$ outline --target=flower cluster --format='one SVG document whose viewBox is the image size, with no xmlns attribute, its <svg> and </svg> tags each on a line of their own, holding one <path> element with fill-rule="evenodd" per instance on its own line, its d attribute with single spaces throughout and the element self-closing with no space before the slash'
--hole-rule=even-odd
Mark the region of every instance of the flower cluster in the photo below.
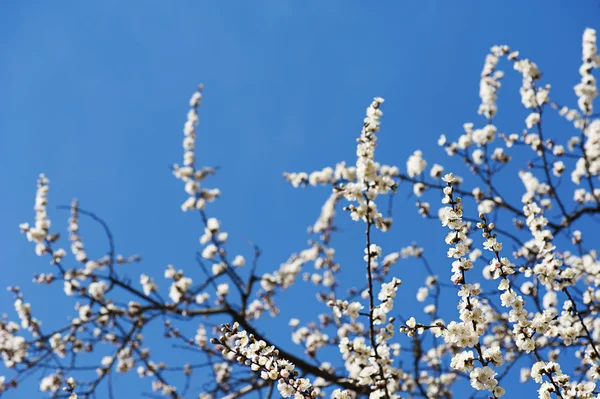
<svg viewBox="0 0 600 399">
<path fill-rule="evenodd" d="M 48 244 L 56 241 L 60 237 L 56 234 L 51 234 L 50 231 L 51 222 L 49 218 L 47 210 L 49 186 L 49 181 L 44 174 L 40 174 L 37 183 L 37 188 L 34 207 L 35 213 L 35 222 L 32 228 L 27 222 L 20 225 L 21 232 L 26 234 L 28 241 L 36 243 L 35 251 L 38 256 L 46 255 L 50 250 Z M 53 262 L 59 262 L 66 254 L 64 250 L 59 250 L 53 257 Z"/>
<path fill-rule="evenodd" d="M 351 202 L 357 202 L 358 205 L 351 204 L 346 208 L 351 214 L 353 221 L 362 220 L 368 223 L 374 223 L 376 227 L 384 231 L 388 230 L 391 224 L 391 220 L 384 218 L 378 210 L 375 200 L 378 195 L 385 194 L 395 189 L 397 183 L 392 179 L 397 172 L 397 168 L 383 167 L 374 159 L 377 137 L 376 133 L 380 130 L 380 119 L 383 114 L 380 107 L 384 100 L 377 96 L 367 109 L 361 134 L 358 140 L 356 170 L 356 181 L 347 183 L 343 188 L 344 197 Z"/>
<path fill-rule="evenodd" d="M 598 93 L 595 77 L 592 74 L 592 70 L 600 65 L 600 56 L 597 52 L 596 37 L 596 31 L 588 27 L 584 32 L 583 36 L 582 51 L 582 64 L 579 70 L 581 77 L 580 83 L 576 85 L 574 89 L 578 99 L 578 104 L 579 108 L 584 114 L 589 115 L 593 113 L 593 101 Z"/>
<path fill-rule="evenodd" d="M 198 112 L 202 99 L 203 86 L 201 84 L 189 100 L 190 108 L 187 115 L 187 119 L 184 125 L 183 156 L 183 166 L 173 165 L 173 173 L 175 177 L 181 180 L 185 183 L 185 191 L 189 196 L 187 200 L 181 206 L 183 211 L 195 209 L 204 209 L 206 202 L 213 202 L 220 194 L 220 190 L 216 189 L 206 189 L 201 187 L 200 184 L 206 177 L 215 173 L 214 168 L 207 168 L 197 169 L 195 152 L 196 144 L 196 127 L 199 121 Z"/>
<path fill-rule="evenodd" d="M 219 344 L 222 352 L 226 359 L 235 360 L 241 364 L 250 367 L 253 371 L 258 372 L 263 380 L 277 381 L 277 388 L 282 397 L 287 398 L 292 396 L 296 399 L 305 398 L 315 398 L 318 394 L 318 390 L 314 388 L 307 378 L 298 378 L 299 373 L 295 369 L 294 364 L 285 359 L 279 358 L 279 351 L 273 346 L 262 340 L 257 340 L 254 336 L 239 328 L 239 324 L 235 323 L 232 325 L 224 324 L 220 330 L 222 334 L 218 340 L 213 340 L 213 344 Z"/>
</svg>

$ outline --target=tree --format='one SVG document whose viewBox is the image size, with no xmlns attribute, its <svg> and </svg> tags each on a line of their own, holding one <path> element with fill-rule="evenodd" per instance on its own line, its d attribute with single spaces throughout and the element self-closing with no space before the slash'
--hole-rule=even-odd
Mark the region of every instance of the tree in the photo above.
<svg viewBox="0 0 600 399">
<path fill-rule="evenodd" d="M 449 156 L 462 159 L 470 174 L 468 179 L 446 172 L 440 164 L 429 165 L 419 150 L 408 158 L 405 169 L 376 162 L 375 153 L 384 100 L 376 96 L 368 107 L 357 146 L 356 166 L 343 163 L 310 173 L 285 173 L 285 179 L 295 187 L 323 185 L 332 190 L 310 232 L 310 248 L 292 256 L 277 270 L 265 272 L 259 270 L 260 248 L 255 245 L 253 260 L 227 252 L 227 234 L 210 211 L 210 204 L 219 199 L 220 191 L 204 184 L 217 168 L 197 166 L 194 153 L 202 86 L 192 95 L 184 129 L 184 164 L 173 166 L 173 175 L 183 183 L 187 196 L 182 211 L 199 214 L 205 227 L 197 262 L 204 275 L 200 276 L 168 266 L 163 277 L 169 281 L 168 297 L 154 277 L 143 274 L 133 281 L 119 273 L 116 265 L 140 261 L 138 256 L 126 257 L 116 254 L 110 228 L 102 218 L 72 203 L 67 237 L 73 259 L 67 255 L 66 244 L 52 228 L 48 209 L 49 180 L 41 174 L 37 184 L 34 223 L 19 226 L 39 256 L 48 257 L 55 271 L 34 276 L 38 284 L 61 285 L 65 294 L 74 300 L 76 313 L 65 326 L 52 331 L 44 329 L 19 288 L 11 286 L 18 322 L 5 317 L 0 322 L 0 351 L 9 376 L 0 377 L 0 393 L 18 388 L 33 370 L 45 371 L 39 388 L 54 398 L 91 398 L 106 383 L 108 396 L 114 398 L 112 374 L 134 372 L 150 382 L 156 396 L 186 398 L 191 378 L 204 372 L 213 376 L 202 399 L 221 397 L 233 399 L 260 391 L 268 397 L 397 398 L 402 397 L 451 398 L 460 381 L 468 381 L 477 397 L 499 398 L 505 394 L 503 379 L 535 380 L 541 398 L 600 398 L 600 390 L 594 381 L 600 380 L 600 266 L 592 236 L 585 239 L 578 227 L 600 212 L 600 188 L 596 188 L 600 167 L 600 120 L 592 109 L 597 90 L 592 70 L 600 65 L 594 29 L 584 31 L 581 82 L 575 86 L 578 110 L 554 102 L 536 64 L 506 46 L 493 46 L 481 73 L 479 114 L 486 118 L 481 128 L 465 123 L 464 132 L 455 142 L 443 136 L 437 141 Z M 425 218 L 439 219 L 448 233 L 446 237 L 448 264 L 431 267 L 422 249 L 415 244 L 398 252 L 385 252 L 375 241 L 379 233 L 394 234 L 393 214 L 381 212 L 385 200 L 401 189 L 400 184 L 411 184 L 419 213 Z M 328 312 L 318 315 L 318 321 L 302 327 L 292 318 L 293 340 L 304 347 L 305 357 L 275 346 L 281 339 L 255 328 L 254 322 L 267 314 L 278 315 L 277 295 L 293 284 L 316 284 Z M 341 206 L 364 232 L 364 286 L 344 287 L 331 238 L 338 233 L 335 222 Z M 497 96 L 504 74 L 496 67 L 504 57 L 522 77 L 521 100 L 528 112 L 523 134 L 500 134 L 494 123 Z M 403 284 L 392 265 L 405 256 L 420 259 L 430 275 L 416 294 L 427 316 L 416 318 L 393 301 Z M 157 360 L 143 333 L 156 323 L 163 323 L 165 342 L 175 342 L 193 351 L 202 362 L 167 365 Z M 512 203 L 494 182 L 508 177 L 501 173 L 511 161 L 518 148 L 528 155 L 517 175 L 525 188 L 520 204 Z M 79 226 L 80 217 L 89 217 L 104 229 L 109 245 L 106 256 L 93 260 L 87 255 Z M 554 112 L 572 122 L 574 136 L 551 138 L 544 135 L 543 115 Z M 458 320 L 440 313 L 439 298 L 442 289 L 458 292 Z M 180 325 L 199 324 L 194 336 L 186 336 Z M 561 182 L 567 170 L 575 187 L 573 193 Z M 526 357 L 531 365 L 518 371 L 513 366 Z M 420 199 L 427 195 L 432 197 L 433 204 Z M 451 267 L 451 284 L 445 280 Z"/>
</svg>

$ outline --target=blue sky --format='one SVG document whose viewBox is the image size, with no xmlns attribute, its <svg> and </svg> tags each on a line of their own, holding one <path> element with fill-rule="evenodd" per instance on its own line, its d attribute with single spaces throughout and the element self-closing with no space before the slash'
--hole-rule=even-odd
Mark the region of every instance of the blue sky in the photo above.
<svg viewBox="0 0 600 399">
<path fill-rule="evenodd" d="M 364 110 L 374 95 L 386 98 L 378 159 L 404 168 L 407 157 L 419 147 L 427 159 L 451 165 L 434 142 L 442 132 L 457 138 L 465 121 L 484 122 L 477 116 L 479 76 L 487 50 L 493 44 L 508 44 L 539 65 L 557 98 L 575 105 L 572 87 L 578 80 L 581 36 L 585 26 L 600 29 L 600 5 L 595 1 L 538 0 L 497 2 L 469 1 L 294 2 L 277 0 L 253 2 L 164 1 L 4 2 L 0 7 L 0 44 L 3 56 L 0 65 L 0 182 L 6 191 L 0 200 L 0 265 L 3 269 L 2 285 L 20 285 L 41 318 L 64 301 L 58 287 L 41 289 L 28 283 L 35 272 L 48 271 L 47 260 L 35 257 L 32 246 L 18 232 L 18 223 L 32 220 L 36 176 L 43 171 L 51 179 L 50 205 L 66 205 L 76 196 L 82 207 L 98 213 L 110 223 L 120 254 L 140 253 L 146 261 L 125 272 L 131 275 L 159 274 L 169 262 L 182 269 L 192 268 L 201 229 L 197 218 L 182 213 L 178 205 L 186 198 L 180 183 L 172 177 L 168 166 L 181 160 L 182 128 L 190 94 L 199 82 L 206 84 L 205 99 L 200 112 L 198 163 L 222 167 L 211 183 L 221 188 L 223 196 L 210 210 L 230 233 L 231 249 L 249 256 L 248 238 L 263 248 L 262 271 L 275 270 L 291 253 L 306 248 L 306 227 L 315 220 L 328 193 L 325 189 L 293 190 L 282 178 L 283 171 L 311 171 L 344 160 L 352 164 Z M 385 251 L 393 251 L 414 241 L 423 243 L 441 277 L 450 275 L 441 225 L 421 220 L 405 187 L 394 203 L 398 224 L 391 234 L 380 239 Z M 510 72 L 501 94 L 499 124 L 501 132 L 520 132 L 525 114 L 518 101 L 519 76 Z M 360 269 L 362 227 L 343 222 L 347 232 L 336 242 L 343 267 Z M 89 222 L 82 231 L 90 249 L 101 256 L 104 250 L 98 228 Z M 398 265 L 399 278 L 421 285 L 423 272 Z M 284 322 L 264 322 L 278 333 L 276 341 L 288 345 Z M 56 226 L 64 229 L 69 212 L 53 210 L 51 216 Z M 0 312 L 13 312 L 9 294 L 0 290 Z M 27 388 L 6 398 L 38 397 L 34 388 Z M 299 291 L 292 290 L 281 302 L 293 306 Z M 416 306 L 409 288 L 401 295 L 407 306 Z M 123 390 L 132 393 L 148 387 L 138 381 Z M 286 309 L 283 320 L 293 313 Z"/>
</svg>

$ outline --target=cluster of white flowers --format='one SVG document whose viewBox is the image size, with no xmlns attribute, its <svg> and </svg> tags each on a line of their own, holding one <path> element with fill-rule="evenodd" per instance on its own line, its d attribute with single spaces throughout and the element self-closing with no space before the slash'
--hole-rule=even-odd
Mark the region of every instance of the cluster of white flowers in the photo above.
<svg viewBox="0 0 600 399">
<path fill-rule="evenodd" d="M 480 338 L 486 331 L 488 322 L 484 308 L 481 303 L 479 297 L 481 290 L 479 284 L 468 284 L 465 280 L 465 272 L 473 268 L 472 260 L 465 256 L 469 254 L 472 240 L 468 238 L 469 225 L 463 221 L 463 209 L 461 197 L 454 197 L 454 190 L 455 178 L 451 173 L 443 177 L 447 185 L 444 189 L 444 196 L 442 203 L 451 205 L 441 210 L 442 224 L 448 227 L 451 231 L 446 238 L 446 243 L 452 246 L 448 252 L 448 257 L 455 259 L 452 266 L 453 275 L 451 280 L 461 287 L 458 294 L 461 298 L 459 305 L 460 316 L 461 322 L 452 321 L 444 329 L 432 329 L 436 335 L 442 335 L 446 343 L 462 348 L 469 347 L 475 347 L 479 355 L 478 360 L 482 367 L 473 368 L 474 357 L 471 351 L 463 351 L 452 357 L 451 366 L 460 371 L 470 371 L 470 379 L 472 387 L 478 390 L 486 390 L 491 392 L 494 398 L 498 398 L 504 395 L 505 391 L 494 377 L 497 373 L 490 365 L 498 366 L 504 363 L 503 357 L 499 347 L 492 347 L 482 350 Z M 483 247 L 497 254 L 503 247 L 489 230 L 485 230 L 484 235 L 485 240 Z"/>
<path fill-rule="evenodd" d="M 329 302 L 328 305 L 332 307 L 334 315 L 338 318 L 341 318 L 343 314 L 347 316 L 352 320 L 350 321 L 355 321 L 359 316 L 360 311 L 365 307 L 359 302 L 355 301 L 350 303 L 346 300 L 341 300 L 337 299 L 339 300 Z"/>
<path fill-rule="evenodd" d="M 420 175 L 425 169 L 428 163 L 423 159 L 422 155 L 422 151 L 417 150 L 408 158 L 407 163 L 407 174 L 411 177 L 416 177 Z"/>
<path fill-rule="evenodd" d="M 22 233 L 25 233 L 28 240 L 36 244 L 35 251 L 38 256 L 44 255 L 50 251 L 49 243 L 55 242 L 59 238 L 57 234 L 51 234 L 50 231 L 51 222 L 47 210 L 49 186 L 49 181 L 44 174 L 40 174 L 37 183 L 37 188 L 34 207 L 35 213 L 35 222 L 33 228 L 27 223 L 23 223 L 19 226 Z M 53 262 L 60 262 L 61 258 L 66 254 L 64 250 L 59 250 L 53 257 Z"/>
<path fill-rule="evenodd" d="M 159 392 L 164 396 L 171 396 L 173 397 L 177 390 L 176 387 L 165 383 L 159 380 L 154 380 L 152 383 L 152 390 L 155 392 Z M 176 394 L 175 397 L 177 397 Z"/>
<path fill-rule="evenodd" d="M 317 260 L 319 255 L 319 248 L 315 246 L 302 251 L 298 254 L 294 254 L 285 262 L 281 264 L 279 270 L 272 273 L 264 273 L 260 282 L 262 288 L 266 291 L 271 291 L 275 289 L 275 287 L 279 286 L 285 289 L 293 284 L 301 271 L 303 266 L 305 263 Z"/>
<path fill-rule="evenodd" d="M 549 85 L 540 88 L 534 84 L 542 76 L 536 64 L 527 59 L 519 59 L 519 52 L 512 51 L 506 46 L 494 46 L 486 61 L 482 78 L 481 90 L 482 104 L 479 111 L 489 118 L 496 112 L 496 92 L 500 85 L 499 80 L 504 74 L 495 70 L 500 56 L 508 55 L 508 59 L 514 62 L 514 68 L 522 74 L 523 82 L 521 89 L 522 101 L 526 108 L 532 109 L 525 122 L 529 129 L 538 126 L 538 133 L 525 132 L 523 142 L 532 147 L 539 155 L 548 150 L 543 147 L 548 145 L 556 157 L 564 156 L 564 146 L 551 143 L 542 143 L 539 125 L 541 120 L 541 110 L 543 105 L 549 102 Z M 559 114 L 574 122 L 576 127 L 582 130 L 582 137 L 573 136 L 567 145 L 572 152 L 576 144 L 581 144 L 582 155 L 577 161 L 571 176 L 573 183 L 580 184 L 583 177 L 600 175 L 600 123 L 596 120 L 589 121 L 583 118 L 578 111 L 564 106 L 560 107 L 553 102 L 553 107 L 559 109 Z M 584 115 L 593 115 L 593 102 L 598 93 L 596 82 L 592 72 L 600 63 L 596 42 L 596 30 L 589 28 L 584 31 L 582 43 L 582 64 L 580 68 L 581 81 L 574 88 L 578 101 L 579 108 Z M 600 189 L 586 193 L 584 189 L 579 189 L 575 199 L 580 202 L 597 201 L 600 196 Z M 559 160 L 552 162 L 552 171 L 555 176 L 561 176 L 566 168 L 565 162 Z M 456 149 L 466 147 L 460 145 L 461 141 L 468 142 L 468 138 L 462 136 L 458 145 L 452 144 L 447 149 L 450 154 L 456 153 Z M 539 194 L 550 193 L 550 187 L 543 182 L 536 188 Z M 510 147 L 518 139 L 517 135 L 505 136 Z M 526 203 L 533 199 L 532 190 L 528 189 Z M 524 176 L 532 183 L 536 181 L 532 174 L 528 173 Z M 477 164 L 476 155 L 475 151 L 472 155 Z M 550 203 L 550 199 L 545 199 L 546 203 Z"/>
<path fill-rule="evenodd" d="M 525 187 L 526 191 L 522 198 L 522 202 L 526 203 L 532 201 L 535 195 L 544 195 L 548 193 L 550 188 L 547 184 L 541 183 L 531 172 L 520 170 L 519 175 Z"/>
<path fill-rule="evenodd" d="M 204 233 L 200 238 L 200 243 L 205 246 L 201 254 L 202 258 L 212 261 L 212 274 L 216 276 L 226 272 L 229 265 L 237 267 L 241 267 L 245 264 L 245 260 L 241 255 L 237 255 L 231 263 L 228 262 L 225 257 L 225 250 L 222 245 L 227 241 L 228 233 L 221 230 L 220 222 L 215 218 L 206 218 Z"/>
<path fill-rule="evenodd" d="M 167 368 L 166 364 L 162 362 L 156 363 L 152 360 L 144 361 L 144 364 L 137 367 L 136 371 L 139 377 L 142 378 L 155 375 L 161 371 Z M 153 390 L 163 390 L 164 386 L 160 384 L 158 385 L 153 385 Z M 149 356 L 149 351 L 145 350 L 142 353 L 144 359 Z M 174 388 L 166 385 L 166 390 L 170 391 Z"/>
<path fill-rule="evenodd" d="M 116 371 L 122 373 L 126 373 L 134 368 L 135 364 L 135 360 L 133 356 L 133 353 L 130 347 L 126 347 L 117 351 L 116 356 L 108 356 L 103 359 L 102 364 L 110 365 L 116 362 Z"/>
<path fill-rule="evenodd" d="M 307 378 L 298 378 L 299 373 L 295 369 L 295 365 L 286 359 L 279 358 L 279 351 L 262 340 L 257 340 L 254 336 L 239 328 L 239 324 L 235 323 L 231 325 L 223 325 L 221 329 L 222 334 L 218 340 L 212 342 L 220 345 L 223 356 L 227 359 L 236 361 L 250 367 L 253 371 L 258 372 L 263 380 L 276 381 L 278 390 L 282 397 L 287 398 L 292 396 L 296 399 L 305 398 L 315 399 L 318 393 Z"/>
<path fill-rule="evenodd" d="M 597 97 L 598 91 L 595 78 L 592 74 L 592 70 L 600 65 L 600 56 L 597 52 L 596 37 L 596 30 L 588 28 L 584 31 L 582 43 L 582 64 L 579 70 L 581 77 L 580 83 L 575 86 L 575 92 L 578 97 L 578 105 L 583 114 L 590 115 L 593 111 L 593 100 Z"/>
<path fill-rule="evenodd" d="M 356 170 L 356 181 L 347 183 L 344 187 L 344 197 L 351 202 L 357 202 L 358 206 L 351 204 L 346 208 L 351 214 L 353 221 L 362 220 L 369 223 L 374 223 L 375 226 L 383 231 L 387 231 L 391 225 L 391 220 L 384 218 L 378 210 L 375 200 L 378 195 L 387 194 L 398 185 L 392 177 L 397 174 L 397 168 L 385 167 L 376 162 L 374 157 L 377 138 L 376 134 L 380 128 L 380 119 L 383 114 L 380 107 L 384 100 L 377 96 L 367 109 L 366 115 L 361 135 L 358 140 Z"/>
<path fill-rule="evenodd" d="M 373 387 L 369 397 L 373 399 L 387 397 L 395 399 L 400 397 L 398 393 L 402 386 L 403 380 L 408 387 L 415 382 L 410 377 L 400 370 L 392 366 L 392 354 L 397 355 L 399 351 L 399 344 L 388 345 L 386 340 L 390 338 L 394 328 L 385 327 L 381 329 L 377 337 L 377 347 L 374 349 L 367 344 L 364 337 L 356 337 L 351 340 L 345 335 L 340 338 L 339 348 L 345 361 L 345 365 L 349 378 L 358 382 L 359 386 Z"/>
<path fill-rule="evenodd" d="M 63 375 L 60 373 L 53 373 L 41 379 L 40 384 L 40 390 L 43 392 L 54 392 L 58 391 L 61 387 L 63 383 Z"/>
<path fill-rule="evenodd" d="M 497 71 L 496 68 L 500 57 L 506 53 L 505 46 L 495 46 L 492 50 L 486 57 L 483 69 L 481 75 L 479 95 L 481 99 L 481 104 L 478 112 L 488 118 L 492 118 L 497 111 L 497 107 L 496 103 L 497 97 L 497 91 L 500 86 L 500 81 L 504 75 L 502 71 Z"/>
<path fill-rule="evenodd" d="M 173 281 L 170 287 L 169 296 L 174 303 L 178 303 L 181 302 L 188 292 L 192 285 L 192 279 L 188 277 L 185 277 L 182 270 L 175 270 L 172 265 L 168 265 L 166 271 L 165 269 L 164 277 L 168 279 L 172 279 Z"/>
<path fill-rule="evenodd" d="M 186 211 L 194 209 L 204 209 L 206 202 L 213 202 L 220 194 L 220 190 L 216 189 L 205 189 L 200 186 L 200 182 L 210 175 L 215 173 L 214 168 L 209 168 L 197 169 L 195 160 L 196 134 L 196 127 L 199 121 L 198 115 L 198 111 L 202 98 L 203 85 L 200 85 L 189 101 L 190 106 L 184 126 L 183 155 L 183 166 L 173 165 L 173 175 L 185 183 L 185 190 L 189 197 L 182 205 L 182 210 Z"/>
<path fill-rule="evenodd" d="M 17 294 L 14 303 L 15 310 L 21 322 L 21 328 L 32 328 L 36 323 L 35 319 L 32 319 L 31 307 L 29 303 L 24 303 L 21 295 Z"/>
<path fill-rule="evenodd" d="M 470 374 L 471 386 L 477 390 L 485 390 L 493 392 L 494 397 L 501 397 L 506 392 L 503 388 L 498 385 L 498 381 L 494 378 L 497 374 L 494 369 L 488 366 L 483 366 L 485 367 L 475 368 Z"/>
<path fill-rule="evenodd" d="M 309 174 L 305 172 L 300 172 L 284 173 L 283 175 L 286 180 L 291 183 L 293 187 L 297 188 L 308 184 L 312 186 L 334 184 L 355 181 L 356 179 L 356 167 L 346 165 L 346 162 L 340 162 L 336 164 L 335 168 L 326 167 L 321 170 L 314 171 Z M 388 174 L 392 174 L 397 173 L 397 169 L 381 168 Z"/>
<path fill-rule="evenodd" d="M 3 320 L 0 320 L 0 351 L 4 364 L 8 368 L 12 368 L 17 364 L 21 363 L 28 357 L 28 345 L 24 337 L 16 334 L 19 332 L 19 326 L 13 322 L 7 322 Z"/>
<path fill-rule="evenodd" d="M 500 296 L 502 306 L 511 308 L 509 315 L 509 321 L 513 323 L 513 339 L 517 347 L 525 353 L 529 353 L 535 350 L 535 341 L 533 337 L 536 332 L 543 333 L 548 330 L 548 323 L 550 319 L 547 314 L 540 315 L 532 322 L 528 317 L 528 313 L 525 308 L 525 302 L 522 297 L 514 291 L 508 277 L 516 272 L 510 262 L 506 257 L 500 258 L 501 245 L 488 245 L 486 249 L 494 253 L 494 258 L 491 260 L 487 270 L 488 275 L 494 279 L 501 279 L 497 289 L 503 293 Z M 493 231 L 494 227 L 494 223 L 488 223 L 482 214 L 482 222 L 478 223 L 478 227 L 482 230 L 483 237 L 488 241 L 493 238 L 497 244 L 496 235 Z M 542 320 L 546 323 L 539 325 Z"/>
<path fill-rule="evenodd" d="M 373 309 L 373 324 L 384 324 L 386 320 L 386 314 L 390 313 L 393 309 L 394 305 L 394 300 L 398 288 L 402 283 L 400 279 L 395 277 L 388 283 L 383 283 L 377 298 L 382 302 L 378 306 Z"/>
<path fill-rule="evenodd" d="M 226 382 L 230 377 L 231 375 L 231 368 L 229 364 L 225 362 L 221 362 L 213 364 L 213 370 L 215 374 L 215 378 L 217 382 L 222 383 Z"/>
<path fill-rule="evenodd" d="M 381 97 L 376 97 L 367 109 L 366 118 L 365 117 L 362 133 L 358 141 L 357 154 L 358 158 L 356 168 L 357 179 L 362 191 L 366 191 L 370 188 L 370 184 L 375 183 L 377 177 L 374 156 L 377 137 L 375 134 L 380 130 L 380 119 L 383 114 L 379 107 L 384 101 Z"/>
<path fill-rule="evenodd" d="M 196 332 L 196 334 L 194 338 L 194 341 L 197 346 L 201 348 L 205 348 L 207 346 L 208 340 L 207 331 L 204 325 L 200 324 Z"/>
<path fill-rule="evenodd" d="M 522 77 L 522 85 L 520 91 L 522 104 L 529 109 L 535 109 L 548 102 L 550 86 L 548 85 L 544 87 L 536 87 L 535 82 L 541 78 L 541 72 L 535 63 L 528 59 L 518 59 L 518 52 L 509 53 L 508 59 L 514 61 L 514 69 L 521 73 Z M 539 124 L 539 116 L 535 116 L 536 112 L 532 112 L 533 116 L 531 114 L 527 117 L 531 126 Z M 506 50 L 508 53 L 508 48 Z"/>
<path fill-rule="evenodd" d="M 571 399 L 595 399 L 594 393 L 595 383 L 591 382 L 585 383 L 579 383 L 569 384 L 570 377 L 562 372 L 560 365 L 552 361 L 549 362 L 539 361 L 532 366 L 530 375 L 533 380 L 541 384 L 539 391 L 539 397 L 543 399 L 550 399 L 552 393 L 556 394 L 560 397 Z M 547 376 L 549 381 L 543 382 L 543 376 Z"/>
<path fill-rule="evenodd" d="M 330 196 L 325 202 L 322 207 L 320 215 L 315 223 L 312 228 L 312 232 L 317 233 L 323 233 L 327 231 L 330 227 L 335 216 L 335 207 L 342 197 L 342 193 L 333 191 Z"/>
<path fill-rule="evenodd" d="M 200 238 L 200 243 L 204 245 L 210 242 L 214 242 L 215 241 L 221 243 L 226 241 L 228 237 L 228 233 L 220 230 L 220 222 L 215 218 L 208 218 L 206 222 L 206 226 L 204 230 L 204 234 Z M 213 244 L 206 247 L 203 253 L 203 258 L 208 259 L 212 259 L 217 253 L 217 247 Z"/>
<path fill-rule="evenodd" d="M 71 216 L 69 220 L 69 224 L 68 228 L 69 234 L 69 239 L 71 242 L 71 250 L 77 261 L 84 264 L 88 261 L 88 257 L 86 252 L 84 246 L 81 236 L 79 234 L 79 216 L 78 201 L 73 199 L 71 207 Z M 90 266 L 90 271 L 94 270 L 97 266 L 95 262 L 89 260 Z"/>
<path fill-rule="evenodd" d="M 534 266 L 533 271 L 541 283 L 546 285 L 548 289 L 553 290 L 558 280 L 559 274 L 564 274 L 566 278 L 571 272 L 564 273 L 560 268 L 564 262 L 554 255 L 555 247 L 552 242 L 553 236 L 550 230 L 547 229 L 548 220 L 544 217 L 542 209 L 534 202 L 526 204 L 523 208 L 524 214 L 527 218 L 526 223 L 530 230 L 533 238 L 528 244 L 528 250 L 533 253 L 542 261 Z"/>
<path fill-rule="evenodd" d="M 305 353 L 311 357 L 315 357 L 319 349 L 324 347 L 329 344 L 330 338 L 327 334 L 321 331 L 314 323 L 310 323 L 309 325 L 297 328 L 294 331 L 291 338 L 293 343 L 303 345 L 305 349 Z"/>
<path fill-rule="evenodd" d="M 581 179 L 586 176 L 598 176 L 600 173 L 600 119 L 595 119 L 583 129 L 584 134 L 586 139 L 583 148 L 583 156 L 577 160 L 575 168 L 571 174 L 571 178 L 574 183 L 579 184 L 581 183 Z M 593 196 L 591 200 L 595 200 L 600 197 L 595 189 L 593 193 L 589 193 Z"/>
<path fill-rule="evenodd" d="M 105 281 L 97 281 L 90 283 L 90 284 L 88 288 L 88 292 L 95 300 L 99 301 L 103 299 L 105 293 L 108 288 L 108 287 Z"/>
<path fill-rule="evenodd" d="M 153 292 L 157 291 L 158 290 L 158 286 L 157 286 L 152 278 L 145 274 L 141 274 L 140 277 L 140 284 L 142 284 L 142 288 L 144 292 L 144 294 L 148 296 Z"/>
<path fill-rule="evenodd" d="M 108 264 L 112 265 L 113 260 L 108 255 L 97 260 L 93 260 L 89 258 L 85 250 L 85 246 L 79 231 L 80 228 L 79 223 L 79 204 L 77 200 L 73 200 L 71 206 L 71 214 L 68 227 L 69 235 L 69 240 L 71 243 L 71 251 L 74 257 L 77 262 L 84 265 L 85 268 L 69 273 L 70 279 L 65 279 L 64 286 L 65 292 L 69 295 L 74 295 L 77 290 L 80 286 L 78 279 L 82 279 L 93 274 L 97 269 L 102 269 Z M 126 259 L 119 255 L 116 257 L 117 262 L 122 264 L 139 260 L 136 256 Z M 63 251 L 60 249 L 53 252 L 55 260 L 58 252 Z"/>
</svg>

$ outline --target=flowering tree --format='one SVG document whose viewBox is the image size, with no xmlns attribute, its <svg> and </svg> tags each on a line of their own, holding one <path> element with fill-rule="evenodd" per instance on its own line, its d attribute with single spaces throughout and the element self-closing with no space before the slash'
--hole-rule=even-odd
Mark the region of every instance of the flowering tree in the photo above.
<svg viewBox="0 0 600 399">
<path fill-rule="evenodd" d="M 459 157 L 467 165 L 468 180 L 446 171 L 440 164 L 428 165 L 421 151 L 415 151 L 403 168 L 381 164 L 374 158 L 384 99 L 377 97 L 369 104 L 358 141 L 355 166 L 342 162 L 311 173 L 284 173 L 285 179 L 295 187 L 326 186 L 332 190 L 310 232 L 310 247 L 292 256 L 276 270 L 260 271 L 258 246 L 251 260 L 227 251 L 228 234 L 210 211 L 210 204 L 218 199 L 221 191 L 204 183 L 217 169 L 197 166 L 194 151 L 202 86 L 193 94 L 184 128 L 183 165 L 173 165 L 173 176 L 182 181 L 187 195 L 181 210 L 200 215 L 204 225 L 197 262 L 203 275 L 166 266 L 163 283 L 145 273 L 133 282 L 119 273 L 116 265 L 140 261 L 138 256 L 126 257 L 116 254 L 110 227 L 100 218 L 72 201 L 67 244 L 51 228 L 48 210 L 49 180 L 42 174 L 37 183 L 34 223 L 19 226 L 39 255 L 49 258 L 54 272 L 35 275 L 35 283 L 61 286 L 67 296 L 73 298 L 75 313 L 62 328 L 44 329 L 19 288 L 10 286 L 18 319 L 0 318 L 0 352 L 7 371 L 0 379 L 0 394 L 16 389 L 35 371 L 44 371 L 39 388 L 53 398 L 92 398 L 103 388 L 113 398 L 113 374 L 134 372 L 151 383 L 152 395 L 174 398 L 190 397 L 190 379 L 209 375 L 202 398 L 238 398 L 258 392 L 268 397 L 318 398 L 451 398 L 461 380 L 470 382 L 474 397 L 502 398 L 510 379 L 537 382 L 540 398 L 600 399 L 600 317 L 600 267 L 592 237 L 584 239 L 579 227 L 600 212 L 600 121 L 592 109 L 597 90 L 592 70 L 600 65 L 594 29 L 584 31 L 581 82 L 575 86 L 577 108 L 569 108 L 554 101 L 537 65 L 506 46 L 493 46 L 481 73 L 479 114 L 485 118 L 480 127 L 468 122 L 456 142 L 441 136 L 438 142 L 450 157 Z M 382 203 L 400 189 L 402 183 L 411 185 L 419 213 L 425 218 L 439 219 L 446 233 L 448 263 L 431 267 L 422 249 L 415 244 L 398 252 L 386 251 L 376 244 L 378 234 L 393 234 L 392 213 L 382 213 Z M 293 342 L 302 346 L 306 356 L 298 356 L 275 345 L 283 340 L 255 327 L 257 318 L 278 315 L 278 294 L 295 283 L 316 285 L 325 310 L 315 322 L 300 327 L 298 319 L 290 320 Z M 335 222 L 341 206 L 364 232 L 364 284 L 357 287 L 344 287 L 339 277 L 344 270 L 337 262 L 331 238 L 338 233 Z M 504 57 L 522 77 L 521 100 L 528 112 L 523 134 L 502 134 L 494 124 L 496 100 L 503 74 L 497 67 Z M 426 315 L 418 318 L 394 307 L 397 291 L 405 289 L 392 265 L 405 256 L 421 260 L 429 275 L 416 294 Z M 144 335 L 157 323 L 163 328 L 164 339 L 194 351 L 182 364 L 163 364 Z M 98 260 L 88 257 L 78 223 L 85 216 L 102 225 L 109 242 L 107 254 Z M 500 173 L 520 148 L 527 155 L 518 176 L 523 185 L 521 203 L 511 203 L 495 182 L 510 178 Z M 572 123 L 573 135 L 550 138 L 543 134 L 543 115 L 555 112 Z M 443 289 L 457 292 L 458 319 L 442 313 L 438 301 Z M 574 192 L 561 182 L 564 174 L 570 175 Z M 183 324 L 193 324 L 196 334 L 187 336 Z M 528 359 L 527 368 L 512 368 L 521 359 Z M 67 257 L 67 245 L 74 258 Z"/>
</svg>

